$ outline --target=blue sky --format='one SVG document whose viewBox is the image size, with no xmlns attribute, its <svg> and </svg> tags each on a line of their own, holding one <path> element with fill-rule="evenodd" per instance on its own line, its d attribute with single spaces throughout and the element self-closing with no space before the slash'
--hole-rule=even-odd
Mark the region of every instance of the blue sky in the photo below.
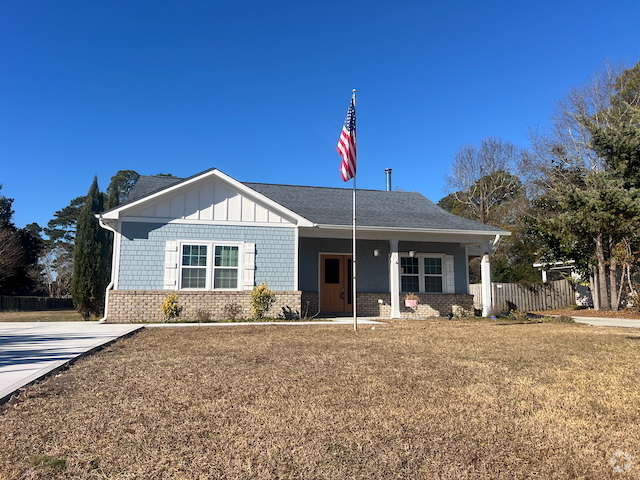
<svg viewBox="0 0 640 480">
<path fill-rule="evenodd" d="M 640 60 L 640 3 L 635 0 L 583 1 L 396 1 L 215 0 L 207 1 L 117 0 L 0 0 L 0 180 L 3 195 L 14 198 L 15 222 L 19 227 L 34 221 L 43 226 L 74 197 L 86 194 L 95 174 L 103 191 L 116 171 L 127 168 L 143 174 L 170 173 L 183 178 L 214 166 L 240 181 L 340 187 L 339 163 L 335 147 L 353 87 L 357 89 L 358 147 L 358 188 L 385 189 L 384 168 L 393 168 L 393 187 L 420 192 L 435 202 L 445 195 L 445 178 L 457 148 L 493 135 L 525 147 L 529 128 L 544 127 L 556 101 L 571 88 L 580 85 L 609 61 L 632 65 Z"/>
</svg>

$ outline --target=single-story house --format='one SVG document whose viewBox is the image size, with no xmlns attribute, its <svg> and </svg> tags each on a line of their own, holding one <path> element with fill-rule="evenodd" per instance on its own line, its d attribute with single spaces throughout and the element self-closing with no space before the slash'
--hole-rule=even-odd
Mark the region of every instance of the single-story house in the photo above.
<svg viewBox="0 0 640 480">
<path fill-rule="evenodd" d="M 168 293 L 177 293 L 184 318 L 195 319 L 199 316 L 222 317 L 228 312 L 241 310 L 244 317 L 251 317 L 250 294 L 254 286 L 265 283 L 278 297 L 269 315 L 349 314 L 353 310 L 352 271 L 352 189 L 249 183 L 242 183 L 214 168 L 185 179 L 163 176 L 141 176 L 126 203 L 97 215 L 102 226 L 114 233 L 112 277 L 107 294 L 107 322 L 163 321 L 161 305 Z M 452 215 L 417 192 L 357 190 L 356 278 L 356 315 L 392 318 L 413 318 L 473 312 L 473 298 L 468 293 L 468 259 L 473 256 L 483 256 L 483 282 L 490 287 L 489 259 L 492 245 L 509 232 Z M 416 293 L 420 299 L 418 307 L 405 307 L 404 293 Z M 484 299 L 484 315 L 490 311 L 490 288 Z"/>
</svg>

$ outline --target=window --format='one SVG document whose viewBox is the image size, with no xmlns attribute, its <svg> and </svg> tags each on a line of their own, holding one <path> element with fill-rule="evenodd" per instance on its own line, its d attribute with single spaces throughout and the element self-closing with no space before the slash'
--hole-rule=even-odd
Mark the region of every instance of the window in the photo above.
<svg viewBox="0 0 640 480">
<path fill-rule="evenodd" d="M 220 289 L 235 290 L 240 289 L 239 278 L 240 260 L 240 244 L 183 243 L 181 247 L 180 275 L 180 289 L 200 289 L 205 290 Z"/>
<path fill-rule="evenodd" d="M 238 246 L 215 246 L 215 253 L 214 280 L 214 289 L 236 289 L 238 286 Z"/>
<path fill-rule="evenodd" d="M 440 293 L 443 291 L 442 272 L 442 258 L 424 257 L 424 292 L 429 293 Z"/>
<path fill-rule="evenodd" d="M 182 254 L 182 263 L 181 284 L 182 288 L 202 289 L 206 288 L 207 254 L 207 246 L 203 245 L 183 245 Z"/>
<path fill-rule="evenodd" d="M 419 283 L 419 259 L 416 257 L 401 257 L 401 288 L 402 292 L 420 292 Z"/>
<path fill-rule="evenodd" d="M 442 293 L 444 284 L 443 277 L 443 255 L 419 255 L 413 257 L 405 256 L 400 257 L 400 270 L 401 292 L 406 293 Z"/>
</svg>

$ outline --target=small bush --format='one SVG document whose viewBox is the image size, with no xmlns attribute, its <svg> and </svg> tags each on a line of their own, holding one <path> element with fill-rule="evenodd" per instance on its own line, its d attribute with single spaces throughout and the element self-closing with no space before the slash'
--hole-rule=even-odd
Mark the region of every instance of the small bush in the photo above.
<svg viewBox="0 0 640 480">
<path fill-rule="evenodd" d="M 511 312 L 510 313 L 508 317 L 511 320 L 519 322 L 527 322 L 531 321 L 530 317 L 526 311 L 519 310 L 515 310 Z"/>
<path fill-rule="evenodd" d="M 196 310 L 196 317 L 199 323 L 205 322 L 209 322 L 211 317 L 210 312 L 207 310 L 200 308 Z"/>
<path fill-rule="evenodd" d="M 166 296 L 161 308 L 166 322 L 170 321 L 179 317 L 183 309 L 183 307 L 178 304 L 178 298 L 177 294 L 173 293 Z"/>
<path fill-rule="evenodd" d="M 571 316 L 565 315 L 561 315 L 557 317 L 555 317 L 555 321 L 561 323 L 575 323 L 573 318 Z"/>
<path fill-rule="evenodd" d="M 231 320 L 235 320 L 240 317 L 241 317 L 243 310 L 242 306 L 236 303 L 229 303 L 224 306 L 223 311 L 223 315 L 224 319 Z"/>
<path fill-rule="evenodd" d="M 286 319 L 287 320 L 299 320 L 301 317 L 300 313 L 296 310 L 294 310 L 289 306 L 283 306 L 282 309 L 282 315 L 281 313 L 282 318 Z"/>
<path fill-rule="evenodd" d="M 276 293 L 269 289 L 267 285 L 263 283 L 252 290 L 251 297 L 252 311 L 255 319 L 262 319 L 265 315 L 271 306 L 276 300 Z"/>
</svg>

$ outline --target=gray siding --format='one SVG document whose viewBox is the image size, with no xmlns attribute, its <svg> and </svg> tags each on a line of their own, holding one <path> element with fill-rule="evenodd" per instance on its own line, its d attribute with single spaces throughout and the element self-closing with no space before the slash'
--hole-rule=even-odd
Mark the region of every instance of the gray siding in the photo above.
<svg viewBox="0 0 640 480">
<path fill-rule="evenodd" d="M 390 252 L 390 246 L 389 241 L 357 240 L 357 263 L 358 293 L 377 293 L 390 292 L 389 282 L 388 259 Z M 352 254 L 352 241 L 348 239 L 303 238 L 299 242 L 300 247 L 299 268 L 299 289 L 305 292 L 318 292 L 319 258 L 319 253 L 337 253 Z M 457 243 L 405 242 L 399 242 L 399 251 L 415 250 L 421 253 L 432 253 L 454 255 L 455 293 L 467 293 L 468 284 L 467 271 L 467 261 L 465 249 Z M 381 252 L 378 258 L 372 254 L 378 248 Z"/>
<path fill-rule="evenodd" d="M 357 251 L 357 261 L 358 293 L 380 293 L 389 291 L 389 276 L 388 267 L 389 241 L 382 241 L 358 240 L 356 245 Z M 352 254 L 352 241 L 348 239 L 303 238 L 299 240 L 300 259 L 299 264 L 299 289 L 306 292 L 317 292 L 319 276 L 319 253 L 337 253 Z M 382 252 L 378 258 L 373 255 L 374 249 L 378 249 Z"/>
<path fill-rule="evenodd" d="M 404 252 L 414 250 L 420 253 L 428 253 L 453 255 L 454 259 L 455 293 L 463 294 L 468 292 L 468 287 L 467 266 L 468 260 L 466 256 L 466 252 L 464 247 L 457 243 L 441 243 L 419 242 L 411 242 L 401 241 L 399 244 L 399 251 Z"/>
<path fill-rule="evenodd" d="M 234 241 L 256 243 L 256 262 L 255 278 L 256 284 L 267 283 L 272 290 L 290 291 L 294 290 L 295 260 L 295 228 L 182 224 L 172 224 L 133 222 L 123 222 L 122 227 L 122 234 L 120 254 L 120 269 L 118 283 L 118 290 L 162 290 L 164 286 L 164 274 L 165 242 L 172 240 Z"/>
</svg>

